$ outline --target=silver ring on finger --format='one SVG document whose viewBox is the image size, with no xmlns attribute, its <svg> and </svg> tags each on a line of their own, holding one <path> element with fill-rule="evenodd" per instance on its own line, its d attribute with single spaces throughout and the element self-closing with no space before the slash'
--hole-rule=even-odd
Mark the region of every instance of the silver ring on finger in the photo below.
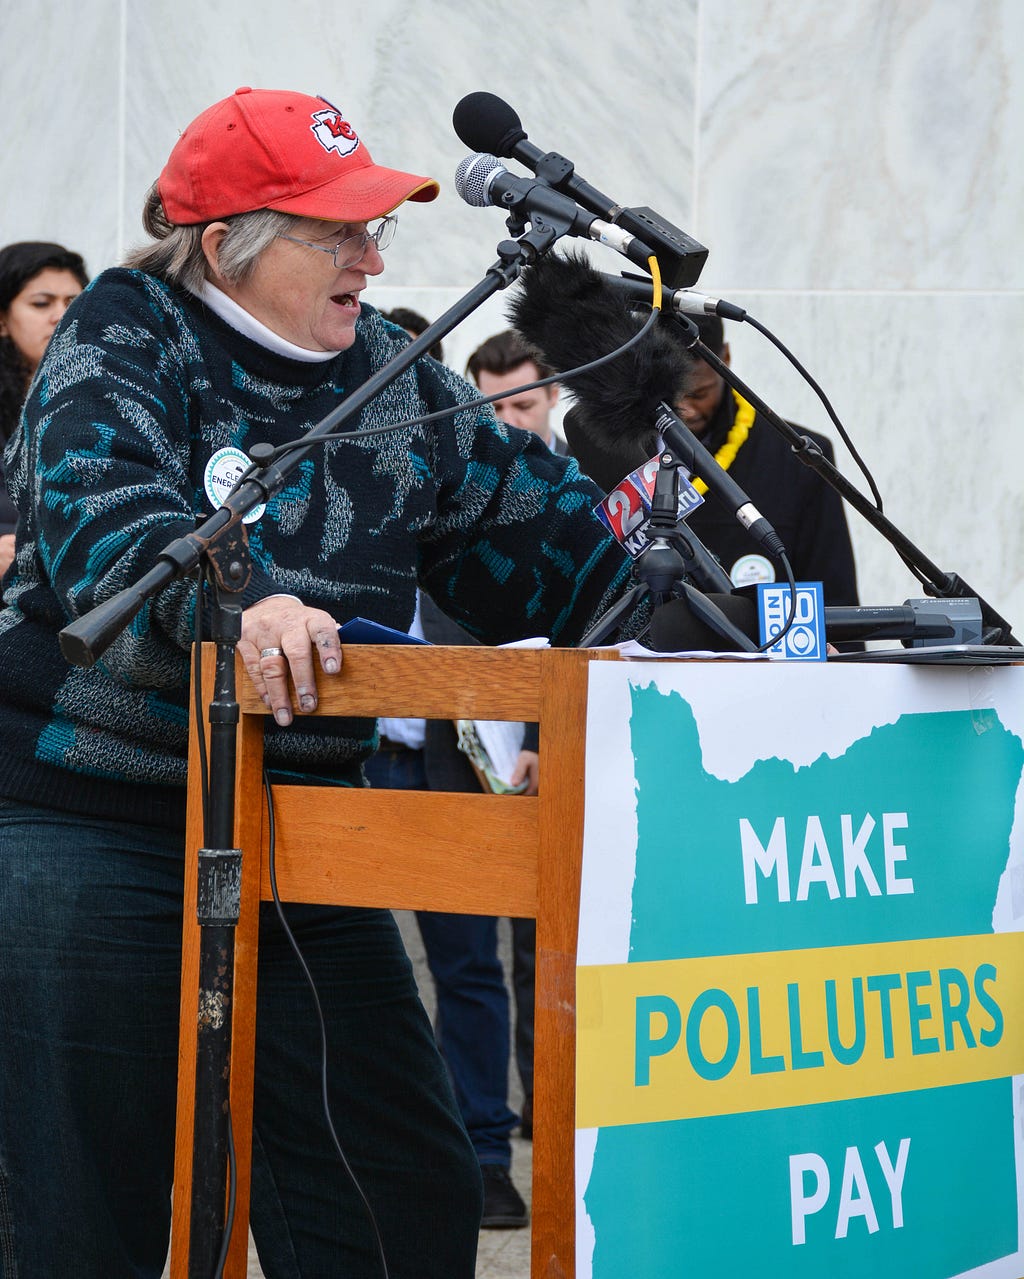
<svg viewBox="0 0 1024 1279">
<path fill-rule="evenodd" d="M 260 649 L 260 658 L 263 659 L 273 657 L 278 657 L 283 655 L 283 650 L 279 647 L 268 647 Z"/>
</svg>

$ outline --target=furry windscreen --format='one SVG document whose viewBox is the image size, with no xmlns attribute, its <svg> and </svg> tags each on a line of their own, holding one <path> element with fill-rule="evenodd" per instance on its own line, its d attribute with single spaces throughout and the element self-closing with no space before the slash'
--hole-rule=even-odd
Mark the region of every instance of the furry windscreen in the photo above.
<svg viewBox="0 0 1024 1279">
<path fill-rule="evenodd" d="M 644 321 L 631 310 L 629 300 L 611 287 L 582 254 L 546 255 L 524 270 L 506 311 L 511 324 L 544 361 L 561 373 L 589 362 L 616 349 L 635 335 Z M 641 343 L 598 369 L 565 382 L 566 389 L 573 394 L 590 431 L 597 438 L 611 442 L 646 436 L 652 438 L 659 401 L 675 402 L 686 388 L 694 362 L 669 316 L 659 321 Z"/>
</svg>

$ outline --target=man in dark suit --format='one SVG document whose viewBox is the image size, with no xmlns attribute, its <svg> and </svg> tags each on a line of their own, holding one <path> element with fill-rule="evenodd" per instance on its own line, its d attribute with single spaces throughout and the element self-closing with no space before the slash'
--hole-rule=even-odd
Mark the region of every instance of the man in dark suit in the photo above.
<svg viewBox="0 0 1024 1279">
<path fill-rule="evenodd" d="M 512 923 L 513 945 L 513 982 L 516 1008 L 515 1057 L 524 1095 L 521 1132 L 526 1138 L 532 1137 L 534 1006 L 536 925 L 534 919 L 513 919 Z M 515 330 L 509 329 L 495 334 L 483 342 L 468 359 L 466 371 L 484 395 L 495 395 L 552 376 L 555 371 L 540 359 Z M 492 402 L 496 413 L 503 422 L 535 433 L 557 454 L 566 455 L 569 451 L 565 441 L 552 427 L 551 416 L 559 397 L 559 385 L 552 385 L 505 396 Z M 537 750 L 536 725 L 527 725 L 523 748 Z"/>
<path fill-rule="evenodd" d="M 499 953 L 496 917 L 419 911 L 416 916 L 436 994 L 435 1035 L 447 1065 L 459 1110 L 479 1161 L 484 1185 L 483 1228 L 520 1228 L 528 1223 L 527 1207 L 511 1179 L 511 1133 L 519 1119 L 508 1103 L 510 1039 L 509 997 Z M 466 755 L 459 749 L 456 727 L 450 720 L 383 720 L 379 721 L 380 743 L 377 753 L 364 766 L 367 779 L 376 787 L 479 793 L 481 785 Z M 413 633 L 437 645 L 469 645 L 478 642 L 420 593 Z M 536 793 L 536 753 L 524 750 L 517 761 L 518 774 L 527 781 L 527 793 Z M 530 1065 L 532 1071 L 532 1021 L 530 1017 Z M 532 1008 L 532 948 L 529 994 Z"/>
<path fill-rule="evenodd" d="M 480 345 L 471 356 L 467 364 L 467 373 L 486 396 L 495 395 L 553 375 L 554 370 L 540 361 L 514 330 L 509 329 L 495 334 Z M 493 404 L 497 416 L 509 425 L 530 431 L 539 436 L 553 452 L 563 455 L 567 452 L 565 441 L 553 430 L 550 418 L 559 397 L 559 385 L 554 384 L 498 399 Z"/>
</svg>

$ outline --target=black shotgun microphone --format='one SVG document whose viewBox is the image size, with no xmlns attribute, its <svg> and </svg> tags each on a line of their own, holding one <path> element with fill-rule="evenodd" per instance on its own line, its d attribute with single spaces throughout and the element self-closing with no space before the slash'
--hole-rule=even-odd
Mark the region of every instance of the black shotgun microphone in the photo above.
<svg viewBox="0 0 1024 1279">
<path fill-rule="evenodd" d="M 707 248 L 647 207 L 625 208 L 575 174 L 573 162 L 554 152 L 546 153 L 529 141 L 518 114 L 502 99 L 488 92 L 475 92 L 461 99 L 453 111 L 453 127 L 458 137 L 472 150 L 518 160 L 532 170 L 546 184 L 569 195 L 583 207 L 653 246 L 664 282 L 672 288 L 687 287 L 697 282 L 707 257 Z"/>
<path fill-rule="evenodd" d="M 535 223 L 540 219 L 557 227 L 566 225 L 568 233 L 604 244 L 641 266 L 646 266 L 654 251 L 634 235 L 584 210 L 569 196 L 551 187 L 539 179 L 526 179 L 513 174 L 492 154 L 476 153 L 463 159 L 456 171 L 454 183 L 457 193 L 467 203 L 475 207 L 495 206 Z"/>
<path fill-rule="evenodd" d="M 524 270 L 506 308 L 511 325 L 559 373 L 579 368 L 635 339 L 639 324 L 626 298 L 609 290 L 603 277 L 580 252 L 566 254 L 548 253 Z M 662 399 L 675 400 L 684 390 L 696 364 L 678 335 L 678 322 L 668 317 L 658 321 L 642 342 L 598 368 L 575 377 L 565 385 L 577 399 L 580 427 L 591 433 L 598 448 L 608 445 L 618 454 L 618 441 L 642 434 L 646 453 L 613 471 L 604 487 L 612 488 L 620 477 L 644 462 L 658 448 L 652 425 Z"/>
<path fill-rule="evenodd" d="M 675 288 L 662 290 L 662 309 L 690 316 L 714 315 L 741 323 L 747 316 L 746 310 L 728 301 L 687 289 Z M 618 293 L 636 301 L 650 305 L 653 297 L 653 286 L 650 280 L 628 275 L 604 275 L 608 285 Z"/>
<path fill-rule="evenodd" d="M 673 449 L 693 475 L 698 475 L 712 492 L 731 510 L 738 521 L 774 559 L 785 554 L 785 546 L 773 527 L 729 474 L 667 404 L 662 402 L 655 425 L 667 447 Z"/>
</svg>

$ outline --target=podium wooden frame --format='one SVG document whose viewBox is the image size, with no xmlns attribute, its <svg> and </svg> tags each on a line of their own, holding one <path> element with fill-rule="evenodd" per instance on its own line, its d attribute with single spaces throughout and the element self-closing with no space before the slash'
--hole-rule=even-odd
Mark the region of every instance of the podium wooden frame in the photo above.
<svg viewBox="0 0 1024 1279">
<path fill-rule="evenodd" d="M 320 681 L 319 714 L 539 721 L 543 772 L 537 797 L 275 786 L 276 870 L 281 900 L 537 918 L 537 941 L 531 1275 L 536 1279 L 572 1279 L 575 1273 L 574 1105 L 575 1101 L 575 970 L 583 825 L 587 672 L 590 661 L 617 657 L 615 650 L 453 648 L 400 645 L 346 647 L 342 672 Z M 235 846 L 243 850 L 241 914 L 236 932 L 230 1094 L 238 1170 L 235 1222 L 224 1279 L 245 1279 L 247 1260 L 259 903 L 270 898 L 267 816 L 262 787 L 263 718 L 268 712 L 237 663 L 240 716 L 235 798 Z M 171 1261 L 171 1279 L 187 1279 L 188 1269 L 198 996 L 197 854 L 202 842 L 202 807 L 198 781 L 197 726 L 191 725 L 177 1123 Z M 212 645 L 204 667 L 203 706 L 212 699 L 214 656 Z"/>
</svg>

